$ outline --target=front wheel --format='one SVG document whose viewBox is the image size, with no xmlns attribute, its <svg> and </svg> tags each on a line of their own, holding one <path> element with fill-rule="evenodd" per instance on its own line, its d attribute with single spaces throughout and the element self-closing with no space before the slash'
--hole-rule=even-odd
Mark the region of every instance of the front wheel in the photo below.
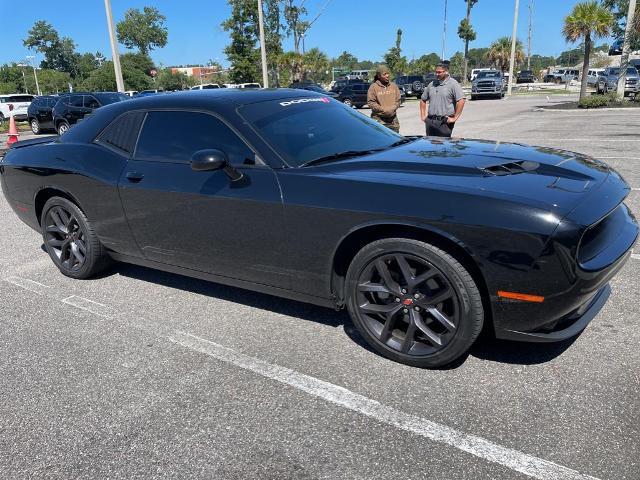
<svg viewBox="0 0 640 480">
<path fill-rule="evenodd" d="M 354 324 L 367 342 L 380 354 L 395 361 L 416 367 L 435 368 L 447 365 L 465 354 L 480 333 L 483 323 L 483 307 L 478 287 L 468 271 L 450 254 L 428 243 L 409 239 L 393 238 L 376 241 L 364 247 L 353 260 L 348 270 L 346 284 L 347 308 Z"/>
<path fill-rule="evenodd" d="M 351 99 L 350 98 L 346 98 L 343 100 L 343 104 L 349 107 L 352 107 L 353 105 L 353 103 Z"/>
<path fill-rule="evenodd" d="M 89 278 L 105 268 L 109 263 L 109 258 L 87 218 L 77 205 L 64 198 L 58 197 L 52 197 L 45 204 L 41 218 L 41 229 L 46 250 L 56 266 L 66 276 L 77 279 L 84 279 Z"/>
</svg>

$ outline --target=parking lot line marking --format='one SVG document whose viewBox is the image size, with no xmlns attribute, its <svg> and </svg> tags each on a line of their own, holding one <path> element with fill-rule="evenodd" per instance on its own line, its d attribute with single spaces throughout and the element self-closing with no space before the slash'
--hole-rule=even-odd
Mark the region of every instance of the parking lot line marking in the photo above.
<svg viewBox="0 0 640 480">
<path fill-rule="evenodd" d="M 63 303 L 67 304 L 105 318 L 114 318 L 115 312 L 111 308 L 107 306 L 82 297 L 75 296 L 71 296 L 62 300 Z"/>
<path fill-rule="evenodd" d="M 633 259 L 640 260 L 640 254 L 631 254 L 631 256 Z"/>
<path fill-rule="evenodd" d="M 594 157 L 598 159 L 629 159 L 636 160 L 640 157 L 636 157 L 616 156 L 600 156 L 598 155 Z"/>
<path fill-rule="evenodd" d="M 592 477 L 555 463 L 526 454 L 510 448 L 501 446 L 476 435 L 468 434 L 414 415 L 402 412 L 379 402 L 353 392 L 343 387 L 276 365 L 248 356 L 207 340 L 182 331 L 176 331 L 167 339 L 182 346 L 290 386 L 352 411 L 362 414 L 382 423 L 416 434 L 436 442 L 448 445 L 488 461 L 502 465 L 513 470 L 538 479 L 569 480 L 598 480 Z"/>
<path fill-rule="evenodd" d="M 50 287 L 47 286 L 35 281 L 15 276 L 11 276 L 4 279 L 7 282 L 40 295 L 45 295 L 51 292 Z"/>
</svg>

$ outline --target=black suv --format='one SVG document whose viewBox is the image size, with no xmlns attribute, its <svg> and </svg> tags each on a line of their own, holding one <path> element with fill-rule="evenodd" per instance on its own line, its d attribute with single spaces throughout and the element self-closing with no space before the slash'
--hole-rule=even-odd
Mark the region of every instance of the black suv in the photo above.
<svg viewBox="0 0 640 480">
<path fill-rule="evenodd" d="M 406 76 L 401 76 L 396 78 L 395 82 L 399 87 L 403 87 L 404 91 L 407 96 L 416 96 L 416 98 L 420 98 L 426 85 L 428 85 L 425 80 L 425 76 L 415 75 L 410 75 Z"/>
<path fill-rule="evenodd" d="M 55 130 L 52 109 L 60 98 L 57 96 L 39 96 L 34 99 L 29 106 L 27 112 L 28 119 L 32 132 L 37 135 L 46 130 Z"/>
<path fill-rule="evenodd" d="M 64 95 L 60 97 L 53 109 L 53 117 L 54 127 L 60 136 L 63 134 L 73 125 L 98 108 L 105 105 L 122 101 L 127 100 L 131 97 L 123 93 L 115 92 L 79 92 Z"/>
<path fill-rule="evenodd" d="M 532 70 L 522 70 L 517 74 L 516 83 L 534 83 L 535 81 L 535 77 Z"/>
<path fill-rule="evenodd" d="M 340 90 L 336 99 L 349 106 L 353 106 L 357 108 L 360 108 L 367 104 L 367 95 L 370 84 L 361 82 L 359 83 L 348 84 Z"/>
</svg>

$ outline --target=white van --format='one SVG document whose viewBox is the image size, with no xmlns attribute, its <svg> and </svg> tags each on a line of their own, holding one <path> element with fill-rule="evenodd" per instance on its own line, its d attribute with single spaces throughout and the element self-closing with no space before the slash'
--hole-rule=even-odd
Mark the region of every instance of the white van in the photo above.
<svg viewBox="0 0 640 480">
<path fill-rule="evenodd" d="M 226 88 L 216 83 L 208 83 L 206 84 L 198 85 L 191 87 L 191 90 L 200 90 L 213 89 Z"/>
</svg>

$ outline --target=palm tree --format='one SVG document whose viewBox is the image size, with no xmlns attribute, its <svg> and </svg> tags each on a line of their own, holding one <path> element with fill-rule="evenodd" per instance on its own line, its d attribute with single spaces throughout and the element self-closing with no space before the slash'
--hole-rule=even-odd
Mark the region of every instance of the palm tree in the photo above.
<svg viewBox="0 0 640 480">
<path fill-rule="evenodd" d="M 476 40 L 476 33 L 471 24 L 470 19 L 471 10 L 479 0 L 463 0 L 467 3 L 466 17 L 461 22 L 458 28 L 458 36 L 465 42 L 464 61 L 463 81 L 467 83 L 468 63 L 468 58 L 469 42 Z"/>
<path fill-rule="evenodd" d="M 573 10 L 565 19 L 563 33 L 567 41 L 574 42 L 581 38 L 584 38 L 584 46 L 585 52 L 582 73 L 582 77 L 580 93 L 580 100 L 586 96 L 587 78 L 587 73 L 589 66 L 589 60 L 592 43 L 592 38 L 608 37 L 613 23 L 614 17 L 610 10 L 604 7 L 596 0 L 589 0 L 576 5 Z"/>
<path fill-rule="evenodd" d="M 324 73 L 329 67 L 329 60 L 326 54 L 317 48 L 312 48 L 305 53 L 302 57 L 303 79 L 304 81 L 311 74 L 317 82 L 325 73 Z"/>
<path fill-rule="evenodd" d="M 511 37 L 502 37 L 492 43 L 486 55 L 487 59 L 494 64 L 504 73 L 509 66 L 511 53 Z M 524 55 L 522 43 L 518 40 L 516 40 L 515 64 L 517 64 L 524 61 Z"/>
</svg>

